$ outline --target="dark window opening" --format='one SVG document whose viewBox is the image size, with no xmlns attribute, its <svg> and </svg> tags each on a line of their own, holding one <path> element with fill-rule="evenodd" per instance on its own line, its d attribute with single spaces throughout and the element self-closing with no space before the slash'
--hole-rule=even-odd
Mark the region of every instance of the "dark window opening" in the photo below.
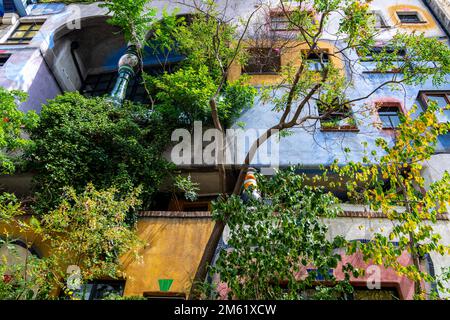
<svg viewBox="0 0 450 320">
<path fill-rule="evenodd" d="M 400 114 L 399 107 L 397 106 L 383 106 L 378 109 L 378 113 L 382 126 L 383 129 L 396 129 L 399 125 L 401 123 L 400 118 Z"/>
<path fill-rule="evenodd" d="M 358 54 L 362 57 L 362 61 L 374 61 L 375 59 L 376 58 L 382 60 L 382 58 L 377 56 L 383 55 L 381 54 L 388 55 L 395 55 L 398 60 L 403 60 L 406 55 L 406 50 L 404 49 L 399 48 L 395 48 L 388 46 L 374 46 L 376 47 L 371 47 L 368 51 L 363 53 L 364 52 L 359 51 Z"/>
<path fill-rule="evenodd" d="M 11 55 L 9 54 L 0 54 L 0 67 L 4 66 L 6 62 L 7 62 Z"/>
<path fill-rule="evenodd" d="M 181 22 L 188 26 L 192 24 L 197 16 L 194 14 L 179 14 L 181 15 L 177 15 L 177 19 Z"/>
<path fill-rule="evenodd" d="M 92 75 L 88 75 L 85 80 L 80 91 L 84 96 L 91 97 L 103 96 L 109 94 L 113 89 L 118 76 L 117 71 L 116 71 Z M 138 75 L 130 81 L 127 90 L 126 99 L 131 101 L 143 103 L 144 104 L 149 103 L 149 99 L 143 83 L 142 75 Z M 147 67 L 143 70 L 150 75 L 156 75 L 163 72 L 162 67 L 150 68 L 152 67 Z"/>
<path fill-rule="evenodd" d="M 329 57 L 328 53 L 324 52 L 316 53 L 313 52 L 308 54 L 307 58 L 306 58 L 308 66 L 308 69 L 312 71 L 321 71 L 323 68 L 322 64 L 323 65 L 325 65 L 329 63 Z"/>
<path fill-rule="evenodd" d="M 125 281 L 119 280 L 104 281 L 100 280 L 95 280 L 97 281 L 90 282 L 81 286 L 81 289 L 74 292 L 74 295 L 78 298 L 82 300 L 99 300 L 107 298 L 112 295 L 119 296 L 123 296 L 125 284 Z"/>
<path fill-rule="evenodd" d="M 281 58 L 280 51 L 276 49 L 268 48 L 253 48 L 248 50 L 249 52 L 249 57 L 247 62 L 243 68 L 242 72 L 248 74 L 275 74 L 279 72 L 281 68 Z"/>
<path fill-rule="evenodd" d="M 423 92 L 420 94 L 420 98 L 423 106 L 426 108 L 430 102 L 431 101 L 435 102 L 442 110 L 443 108 L 443 115 L 446 117 L 447 121 L 450 121 L 450 110 L 446 109 L 450 104 L 450 92 Z"/>
<path fill-rule="evenodd" d="M 29 22 L 25 23 L 20 23 L 19 25 L 13 32 L 6 41 L 5 43 L 8 44 L 27 44 L 32 40 L 34 36 L 36 36 L 44 22 Z"/>
<path fill-rule="evenodd" d="M 426 22 L 422 20 L 418 12 L 411 12 L 407 11 L 409 12 L 397 12 L 397 15 L 401 23 L 409 24 L 414 23 L 421 23 Z"/>
<path fill-rule="evenodd" d="M 181 197 L 176 197 L 178 198 L 173 198 L 169 205 L 168 210 L 171 211 L 194 212 L 204 212 L 212 210 L 210 206 L 212 199 L 213 201 L 213 197 L 202 197 L 196 201 L 192 201 L 184 199 Z"/>
<path fill-rule="evenodd" d="M 291 29 L 292 29 L 289 19 L 287 15 L 289 13 L 281 12 L 271 12 L 270 15 L 270 27 L 272 31 L 287 31 Z"/>
<path fill-rule="evenodd" d="M 324 117 L 320 121 L 322 130 L 328 130 L 332 131 L 337 130 L 357 130 L 356 122 L 353 117 L 353 113 L 350 106 L 346 104 L 341 105 L 340 107 L 326 106 L 319 104 L 318 109 L 320 117 Z"/>
</svg>

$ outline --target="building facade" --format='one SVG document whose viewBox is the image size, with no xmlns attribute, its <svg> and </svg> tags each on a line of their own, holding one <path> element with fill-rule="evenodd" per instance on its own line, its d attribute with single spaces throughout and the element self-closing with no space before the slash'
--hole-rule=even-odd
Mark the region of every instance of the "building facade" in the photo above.
<svg viewBox="0 0 450 320">
<path fill-rule="evenodd" d="M 110 93 L 117 77 L 117 63 L 128 47 L 117 29 L 107 23 L 107 11 L 96 4 L 67 4 L 54 3 L 42 4 L 31 1 L 0 1 L 0 86 L 9 89 L 18 89 L 29 93 L 29 99 L 21 106 L 22 110 L 40 110 L 42 104 L 65 91 L 79 91 L 89 97 Z M 208 203 L 221 192 L 216 166 L 187 164 L 179 167 L 200 184 L 200 200 L 195 203 L 187 202 L 175 207 L 168 199 L 164 211 L 141 212 L 139 232 L 143 239 L 150 241 L 153 245 L 144 255 L 144 265 L 126 265 L 131 278 L 124 283 L 109 283 L 110 287 L 131 295 L 186 297 L 213 226 Z M 442 107 L 450 103 L 450 83 L 436 87 L 431 80 L 420 86 L 405 85 L 400 93 L 385 86 L 360 103 L 353 106 L 353 119 L 327 127 L 317 121 L 311 121 L 301 128 L 292 129 L 294 134 L 284 138 L 277 146 L 277 166 L 281 168 L 300 164 L 306 174 L 320 173 L 320 165 L 328 165 L 337 158 L 344 162 L 361 160 L 363 153 L 362 141 L 373 147 L 380 136 L 392 142 L 400 113 L 408 111 L 414 104 L 425 110 L 430 99 L 436 100 Z M 378 44 L 380 48 L 397 32 L 423 32 L 426 37 L 434 37 L 450 45 L 450 8 L 447 0 L 373 0 L 370 5 L 379 29 Z M 356 85 L 347 95 L 351 99 L 368 94 L 393 75 L 378 72 L 370 61 L 354 65 L 336 57 L 344 44 L 334 35 L 340 16 L 331 17 L 321 41 L 321 48 L 330 53 L 330 62 L 338 66 L 345 77 L 352 76 Z M 329 222 L 330 236 L 343 235 L 349 240 L 369 240 L 374 232 L 382 230 L 387 233 L 393 226 L 389 220 L 363 206 L 344 203 L 344 215 Z M 232 128 L 237 129 L 245 122 L 245 129 L 264 130 L 279 119 L 280 114 L 274 111 L 274 105 L 263 103 L 257 100 L 254 107 L 243 112 Z M 428 185 L 441 178 L 445 171 L 450 171 L 450 136 L 440 136 L 435 156 L 424 164 L 423 173 Z M 243 72 L 248 74 L 250 83 L 258 88 L 278 82 L 280 75 L 263 70 L 248 70 L 249 66 L 235 64 L 231 67 L 230 80 L 237 79 Z M 411 283 L 383 268 L 382 275 L 383 288 L 396 291 L 399 298 L 412 298 Z M 276 1 L 267 0 L 270 9 L 260 11 L 255 21 L 269 21 L 271 33 L 282 39 L 287 34 L 277 13 Z M 249 16 L 259 1 L 244 1 L 234 0 L 229 2 L 226 13 L 230 19 Z M 273 63 L 279 67 L 289 64 L 296 65 L 302 46 L 292 46 L 278 51 Z M 18 176 L 1 178 L 1 182 L 17 193 L 22 194 L 29 192 L 30 176 L 23 174 Z M 128 85 L 127 98 L 146 102 L 145 92 L 136 78 Z M 438 275 L 443 267 L 450 267 L 450 257 L 432 256 L 428 258 L 428 268 Z M 179 8 L 178 14 L 190 14 L 192 9 L 168 0 L 151 2 L 154 7 L 171 9 Z M 443 236 L 443 243 L 450 246 L 450 230 L 447 216 L 441 216 L 435 229 Z M 159 57 L 149 54 L 144 58 L 144 69 L 148 72 L 159 73 Z M 274 164 L 266 159 L 258 157 L 251 164 L 258 169 L 266 169 Z M 382 105 L 377 115 L 362 112 L 367 104 Z M 168 60 L 175 64 L 182 60 L 182 56 L 171 54 Z M 441 117 L 440 121 L 450 121 L 450 112 L 446 111 Z M 348 52 L 346 56 L 357 61 L 357 52 Z M 358 257 L 347 257 L 366 267 Z M 343 152 L 344 145 L 353 151 L 348 155 Z M 226 232 L 220 244 L 226 247 Z M 313 56 L 309 66 L 315 68 Z M 229 170 L 232 177 L 235 172 L 235 168 Z M 96 286 L 109 285 L 99 282 Z M 372 125 L 380 122 L 382 127 Z M 250 35 L 246 41 L 253 41 Z"/>
</svg>

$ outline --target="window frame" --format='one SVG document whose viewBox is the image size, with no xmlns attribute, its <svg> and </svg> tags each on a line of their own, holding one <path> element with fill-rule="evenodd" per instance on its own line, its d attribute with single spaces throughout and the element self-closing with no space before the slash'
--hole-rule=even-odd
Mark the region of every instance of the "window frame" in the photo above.
<svg viewBox="0 0 450 320">
<path fill-rule="evenodd" d="M 428 101 L 427 97 L 430 96 L 437 96 L 444 97 L 444 98 L 447 102 L 448 106 L 450 103 L 450 91 L 446 91 L 444 90 L 442 91 L 420 91 L 419 95 L 419 99 L 421 102 L 422 106 L 426 109 L 428 106 Z"/>
<path fill-rule="evenodd" d="M 396 11 L 396 15 L 398 19 L 401 24 L 408 24 L 406 25 L 413 24 L 423 24 L 428 22 L 425 20 L 420 12 L 416 10 L 412 11 Z M 417 21 L 403 21 L 401 17 L 401 16 L 405 16 L 407 15 L 414 15 L 417 17 Z"/>
<path fill-rule="evenodd" d="M 264 47 L 253 47 L 246 50 L 249 52 L 250 56 L 247 62 L 241 68 L 241 72 L 242 74 L 253 75 L 278 75 L 281 70 L 282 63 L 281 58 L 282 55 L 281 52 L 277 52 L 276 48 Z M 245 70 L 247 69 L 249 65 L 253 67 L 258 65 L 256 63 L 250 64 L 248 63 L 250 60 L 252 56 L 251 51 L 255 51 L 257 50 L 271 50 L 272 52 L 276 52 L 275 57 L 271 57 L 267 56 L 267 59 L 275 59 L 275 63 L 269 63 L 269 67 L 273 66 L 274 64 L 275 68 L 275 71 L 266 71 L 262 69 L 266 66 L 260 66 L 259 69 L 261 71 L 256 71 L 257 68 L 252 69 L 249 71 Z"/>
<path fill-rule="evenodd" d="M 83 285 L 82 287 L 79 291 L 80 299 L 83 300 L 87 301 L 94 300 L 100 300 L 97 296 L 98 288 L 98 286 L 103 285 L 109 285 L 111 286 L 116 285 L 120 286 L 119 292 L 118 295 L 123 296 L 125 291 L 126 281 L 124 280 L 107 280 L 95 279 L 84 284 L 84 286 L 90 285 L 92 286 L 88 292 L 84 293 L 83 290 Z M 63 290 L 62 292 L 62 296 L 66 296 Z"/>
<path fill-rule="evenodd" d="M 307 65 L 309 71 L 317 72 L 321 72 L 323 70 L 321 65 L 320 64 L 320 57 L 322 54 L 322 60 L 325 65 L 331 63 L 331 61 L 330 54 L 328 50 L 322 50 L 318 52 L 308 52 L 307 56 L 305 58 Z M 318 61 L 313 63 L 314 66 L 319 66 L 319 68 L 314 67 L 314 69 L 310 68 L 312 64 L 311 61 Z M 318 57 L 316 58 L 312 58 L 309 56 L 314 55 Z"/>
<path fill-rule="evenodd" d="M 27 20 L 20 20 L 17 25 L 2 44 L 5 45 L 25 45 L 30 44 L 33 39 L 40 31 L 46 20 L 31 21 Z M 19 37 L 14 37 L 15 33 L 16 34 L 20 32 L 24 32 L 24 35 Z M 25 29 L 18 29 L 25 25 L 29 27 Z M 26 35 L 34 32 L 32 37 Z M 37 25 L 37 30 L 36 28 Z"/>
<path fill-rule="evenodd" d="M 430 96 L 434 96 L 443 97 L 447 101 L 447 105 L 450 105 L 450 89 L 449 91 L 443 90 L 425 90 L 419 92 L 419 100 L 422 107 L 425 111 L 428 107 L 428 97 Z M 450 112 L 450 110 L 444 110 L 449 112 Z"/>
<path fill-rule="evenodd" d="M 290 12 L 276 11 L 271 11 L 269 14 L 269 26 L 271 31 L 293 31 L 293 30 L 289 28 L 290 21 L 289 20 L 286 14 L 290 14 Z M 282 28 L 276 27 L 278 28 L 274 28 L 275 23 L 278 25 L 282 25 L 286 26 Z M 273 19 L 280 19 L 276 22 L 274 23 Z"/>
<path fill-rule="evenodd" d="M 397 111 L 396 115 L 398 118 L 400 124 L 400 117 L 403 113 L 401 106 L 397 103 L 389 102 L 385 102 L 379 105 L 377 109 L 377 114 L 379 121 L 380 122 L 382 126 L 381 127 L 382 130 L 397 130 L 399 126 L 393 126 L 393 123 L 391 117 L 395 116 L 393 115 L 380 115 L 380 109 L 385 108 L 395 108 Z M 389 127 L 384 126 L 384 122 L 381 117 L 388 117 L 391 126 Z M 388 112 L 390 111 L 385 111 Z"/>
<path fill-rule="evenodd" d="M 372 54 L 364 56 L 360 55 L 358 51 L 357 52 L 357 53 L 360 58 L 361 62 L 372 62 L 376 60 L 373 58 L 373 54 L 378 54 L 382 53 L 384 51 L 387 53 L 393 53 L 395 50 L 391 47 L 387 45 L 386 46 L 380 45 L 376 46 L 371 47 L 370 51 Z M 399 49 L 397 53 L 398 60 L 396 61 L 403 61 L 405 56 L 406 56 L 406 49 Z"/>
<path fill-rule="evenodd" d="M 340 110 L 331 112 L 327 118 L 319 120 L 320 126 L 320 130 L 323 132 L 359 132 L 359 130 L 355 120 L 353 111 L 350 105 L 342 105 L 349 110 L 345 112 Z M 333 126 L 323 125 L 326 123 L 332 121 L 333 118 L 340 118 L 339 122 L 351 117 L 354 122 L 354 124 L 337 125 Z M 317 106 L 317 110 L 320 118 L 324 114 L 320 110 L 320 106 Z"/>
<path fill-rule="evenodd" d="M 297 8 L 298 9 L 293 9 L 282 11 L 284 10 L 273 10 L 269 12 L 268 17 L 268 22 L 270 31 L 275 32 L 297 32 L 300 30 L 294 25 L 289 28 L 290 21 L 288 16 L 296 12 L 301 12 L 299 11 L 307 12 L 311 16 L 311 20 L 313 24 L 317 24 L 317 20 L 313 12 L 314 11 Z M 283 25 L 283 27 L 278 27 L 274 28 L 275 23 L 279 25 Z M 278 18 L 278 21 L 274 23 L 273 20 Z"/>
<path fill-rule="evenodd" d="M 4 66 L 8 61 L 11 56 L 11 54 L 7 53 L 0 53 L 0 68 Z"/>
</svg>

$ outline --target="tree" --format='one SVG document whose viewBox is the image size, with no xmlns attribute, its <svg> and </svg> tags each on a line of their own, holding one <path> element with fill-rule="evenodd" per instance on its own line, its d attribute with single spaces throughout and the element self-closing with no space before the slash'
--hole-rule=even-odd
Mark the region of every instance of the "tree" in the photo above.
<svg viewBox="0 0 450 320">
<path fill-rule="evenodd" d="M 0 174 L 12 174 L 15 170 L 15 162 L 17 157 L 13 157 L 12 153 L 19 152 L 23 149 L 29 147 L 32 143 L 30 140 L 26 139 L 24 135 L 26 131 L 34 128 L 37 122 L 37 116 L 33 111 L 23 112 L 18 109 L 19 104 L 25 101 L 27 97 L 25 93 L 18 91 L 9 91 L 0 87 L 0 139 Z"/>
<path fill-rule="evenodd" d="M 31 138 L 35 144 L 34 148 L 26 155 L 32 169 L 36 171 L 34 179 L 35 194 L 37 202 L 35 208 L 44 213 L 57 207 L 60 203 L 62 192 L 65 187 L 71 186 L 78 192 L 82 191 L 89 182 L 101 189 L 115 186 L 121 194 L 126 195 L 139 185 L 143 186 L 141 197 L 145 209 L 151 205 L 153 193 L 157 191 L 162 180 L 170 170 L 171 166 L 163 157 L 161 153 L 167 143 L 171 128 L 156 114 L 151 112 L 143 105 L 126 102 L 121 108 L 117 108 L 105 98 L 86 98 L 77 93 L 66 93 L 48 102 L 42 109 L 38 126 L 31 131 Z"/>
<path fill-rule="evenodd" d="M 341 258 L 336 249 L 345 247 L 346 242 L 343 237 L 338 236 L 331 240 L 326 239 L 328 227 L 320 220 L 324 218 L 334 218 L 339 212 L 338 200 L 330 193 L 325 192 L 323 188 L 312 186 L 305 175 L 296 173 L 295 167 L 279 172 L 271 178 L 258 176 L 258 188 L 263 200 L 251 199 L 249 203 L 244 203 L 239 197 L 233 196 L 224 201 L 213 203 L 213 215 L 215 219 L 223 219 L 228 216 L 228 225 L 230 230 L 228 244 L 230 250 L 222 250 L 217 261 L 211 271 L 218 274 L 221 281 L 226 283 L 230 289 L 229 298 L 246 299 L 338 299 L 343 294 L 352 292 L 352 288 L 349 283 L 350 275 L 359 273 L 349 264 L 342 266 L 347 278 L 337 280 L 329 270 L 336 269 Z M 331 284 L 328 286 L 316 283 L 319 276 Z"/>
<path fill-rule="evenodd" d="M 329 123 L 332 114 L 337 112 L 351 118 L 353 112 L 363 113 L 374 110 L 363 103 L 381 89 L 389 87 L 393 90 L 399 90 L 404 85 L 419 85 L 430 78 L 435 85 L 444 83 L 447 75 L 450 71 L 450 50 L 446 44 L 435 38 L 427 38 L 422 34 L 397 32 L 379 53 L 373 50 L 378 34 L 373 16 L 369 9 L 370 1 L 348 0 L 325 1 L 319 0 L 311 1 L 307 10 L 303 0 L 279 1 L 276 6 L 288 22 L 288 29 L 292 31 L 290 40 L 296 40 L 295 45 L 304 47 L 295 63 L 283 67 L 280 72 L 281 78 L 278 83 L 261 90 L 262 100 L 273 105 L 280 116 L 264 133 L 253 142 L 238 175 L 232 194 L 238 195 L 241 191 L 247 168 L 251 163 L 259 147 L 278 132 L 282 135 L 289 134 L 290 130 L 297 128 L 312 131 L 319 127 L 317 123 Z M 253 17 L 258 10 L 265 10 L 262 5 L 243 22 L 241 28 L 236 29 L 236 21 L 223 21 L 226 13 L 218 11 L 213 2 L 192 2 L 183 2 L 196 10 L 203 24 L 211 24 L 216 27 L 202 29 L 206 32 L 201 37 L 195 33 L 195 21 L 190 27 L 192 33 L 186 33 L 190 40 L 182 43 L 188 43 L 193 53 L 191 61 L 200 61 L 207 66 L 206 61 L 213 61 L 212 65 L 219 69 L 220 81 L 219 89 L 226 84 L 231 67 L 237 62 L 245 62 L 246 50 L 257 40 L 261 40 L 261 30 L 267 33 L 267 28 L 256 27 L 257 32 L 252 35 L 250 26 Z M 384 73 L 395 70 L 390 79 L 382 82 L 370 92 L 361 96 L 355 96 L 357 81 L 363 76 L 353 66 L 364 60 L 369 53 L 375 63 L 375 69 Z M 205 251 L 196 280 L 204 279 L 206 273 L 206 265 L 211 261 L 227 220 L 226 215 L 223 221 L 217 221 Z M 333 48 L 326 52 L 322 40 L 326 31 L 326 26 L 332 15 L 340 16 L 338 28 L 332 31 L 337 40 L 329 41 Z M 210 99 L 211 114 L 216 128 L 223 133 L 223 126 L 218 117 L 217 105 L 220 89 Z M 307 58 L 312 55 L 317 57 L 318 68 L 311 68 Z M 333 59 L 343 62 L 350 75 L 333 63 Z M 219 163 L 218 167 L 223 183 L 226 174 L 224 168 Z M 234 24 L 236 33 L 230 35 L 226 25 Z M 273 38 L 269 37 L 269 41 L 264 42 L 270 47 Z M 312 107 L 317 106 L 319 114 Z M 357 51 L 359 55 L 350 54 Z"/>
<path fill-rule="evenodd" d="M 373 210 L 382 212 L 395 225 L 388 234 L 376 232 L 369 243 L 354 243 L 349 252 L 354 252 L 359 249 L 363 254 L 366 260 L 372 260 L 377 264 L 392 268 L 399 274 L 407 277 L 415 282 L 415 292 L 417 296 L 423 298 L 427 296 L 421 281 L 434 284 L 438 280 L 423 269 L 422 264 L 425 256 L 433 252 L 441 255 L 450 254 L 450 248 L 440 243 L 442 236 L 434 231 L 433 227 L 438 215 L 447 212 L 450 201 L 450 175 L 447 171 L 441 180 L 435 182 L 430 185 L 428 191 L 424 191 L 425 181 L 421 174 L 424 162 L 430 159 L 434 153 L 437 140 L 439 135 L 448 133 L 450 124 L 439 122 L 436 115 L 441 109 L 434 103 L 430 103 L 425 111 L 414 117 L 416 107 L 400 118 L 401 122 L 396 133 L 395 143 L 391 144 L 381 138 L 377 139 L 378 150 L 373 150 L 365 156 L 361 162 L 350 162 L 346 165 L 340 166 L 336 159 L 330 170 L 341 177 L 340 183 L 344 181 L 351 198 L 368 205 Z M 412 265 L 405 266 L 399 263 L 398 259 L 405 250 L 412 256 Z M 440 289 L 444 287 L 439 284 Z"/>
<path fill-rule="evenodd" d="M 135 209 L 140 203 L 138 197 L 140 188 L 134 190 L 125 197 L 119 194 L 117 189 L 98 190 L 90 183 L 83 192 L 77 194 L 73 188 L 65 188 L 61 204 L 55 209 L 43 216 L 35 216 L 27 217 L 16 198 L 2 198 L 0 207 L 3 221 L 10 225 L 18 225 L 21 235 L 32 234 L 32 238 L 27 240 L 26 245 L 31 248 L 38 240 L 49 248 L 49 256 L 38 257 L 30 255 L 23 261 L 15 258 L 14 252 L 8 256 L 1 256 L 0 273 L 5 276 L 7 281 L 0 281 L 0 299 L 48 299 L 55 298 L 59 288 L 67 289 L 69 282 L 72 286 L 81 285 L 93 279 L 108 277 L 115 279 L 125 276 L 121 267 L 120 258 L 127 254 L 131 259 L 138 258 L 138 251 L 143 243 L 138 237 L 134 226 L 130 227 L 126 219 L 129 211 Z M 14 236 L 9 235 L 6 240 L 6 245 L 15 241 Z M 75 275 L 76 281 L 70 281 Z M 80 273 L 71 274 L 72 270 Z"/>
</svg>

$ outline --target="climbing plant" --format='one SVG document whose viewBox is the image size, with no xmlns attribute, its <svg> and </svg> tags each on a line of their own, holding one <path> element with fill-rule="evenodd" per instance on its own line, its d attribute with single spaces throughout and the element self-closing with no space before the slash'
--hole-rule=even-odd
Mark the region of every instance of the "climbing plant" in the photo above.
<svg viewBox="0 0 450 320">
<path fill-rule="evenodd" d="M 25 137 L 27 131 L 36 127 L 38 117 L 34 111 L 24 112 L 19 109 L 19 105 L 26 100 L 27 96 L 25 93 L 16 90 L 10 91 L 0 87 L 0 174 L 10 174 L 14 173 L 18 159 L 17 152 L 21 152 L 32 145 L 32 141 L 31 141 Z"/>
<path fill-rule="evenodd" d="M 63 188 L 70 186 L 80 193 L 89 182 L 102 189 L 115 186 L 124 196 L 140 184 L 144 187 L 140 196 L 143 202 L 141 208 L 148 208 L 152 202 L 152 196 L 157 190 L 163 179 L 171 169 L 171 165 L 164 159 L 161 152 L 169 140 L 170 129 L 158 114 L 150 112 L 146 106 L 125 102 L 121 108 L 117 108 L 105 98 L 86 98 L 77 93 L 66 93 L 48 102 L 42 109 L 39 125 L 31 131 L 31 138 L 35 143 L 35 147 L 26 154 L 31 169 L 35 171 L 34 184 L 36 203 L 35 209 L 43 213 L 56 207 L 60 204 Z"/>
</svg>

